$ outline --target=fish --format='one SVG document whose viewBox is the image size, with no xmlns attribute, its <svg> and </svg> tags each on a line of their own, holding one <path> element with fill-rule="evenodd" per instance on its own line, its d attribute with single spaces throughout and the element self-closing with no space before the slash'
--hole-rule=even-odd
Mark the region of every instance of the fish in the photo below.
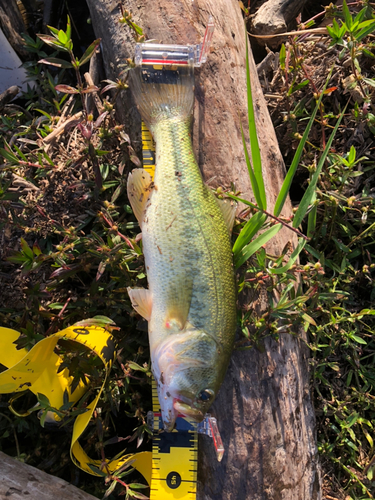
<svg viewBox="0 0 375 500">
<path fill-rule="evenodd" d="M 129 288 L 128 292 L 134 309 L 147 320 L 152 371 L 157 387 L 162 419 L 165 431 L 172 432 L 177 416 L 182 415 L 196 422 L 202 421 L 217 394 L 225 376 L 233 347 L 236 328 L 236 285 L 231 246 L 231 231 L 235 217 L 235 206 L 229 201 L 218 200 L 204 182 L 194 154 L 191 136 L 191 128 L 194 99 L 194 69 L 190 66 L 155 68 L 141 66 L 131 70 L 129 79 L 134 101 L 156 144 L 156 162 L 154 179 L 143 169 L 133 169 L 128 178 L 127 188 L 129 200 L 142 232 L 142 241 L 148 284 L 148 288 Z"/>
</svg>

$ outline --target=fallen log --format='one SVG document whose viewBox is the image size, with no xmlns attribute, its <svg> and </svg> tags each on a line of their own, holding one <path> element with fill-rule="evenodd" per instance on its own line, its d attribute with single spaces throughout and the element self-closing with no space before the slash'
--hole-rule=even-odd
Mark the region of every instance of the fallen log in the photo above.
<svg viewBox="0 0 375 500">
<path fill-rule="evenodd" d="M 95 500 L 96 498 L 72 485 L 62 479 L 48 474 L 36 468 L 8 456 L 0 451 L 0 498 L 12 500 L 65 500 L 69 499 L 80 500 Z"/>
<path fill-rule="evenodd" d="M 289 334 L 281 334 L 278 343 L 268 337 L 260 350 L 234 351 L 228 373 L 211 413 L 217 417 L 226 452 L 220 464 L 216 460 L 212 442 L 206 436 L 199 440 L 198 500 L 226 500 L 230 498 L 258 500 L 319 500 L 321 496 L 319 468 L 315 440 L 315 420 L 309 389 L 308 352 L 302 340 Z M 199 43 L 203 36 L 208 17 L 212 15 L 216 25 L 212 49 L 206 64 L 196 72 L 196 96 L 194 114 L 193 137 L 196 156 L 204 177 L 213 186 L 229 186 L 232 181 L 242 192 L 243 197 L 254 200 L 249 183 L 240 130 L 240 120 L 246 125 L 245 29 L 237 0 L 198 0 L 194 1 L 144 0 L 127 0 L 126 6 L 133 14 L 135 23 L 143 27 L 147 38 L 174 44 Z M 126 59 L 134 56 L 134 41 L 130 32 L 118 22 L 121 14 L 117 0 L 88 0 L 95 34 L 102 39 L 103 60 L 108 78 L 114 80 L 119 74 Z M 268 203 L 271 211 L 285 174 L 285 169 L 276 138 L 257 76 L 255 64 L 250 58 L 254 103 Z M 119 115 L 128 130 L 135 145 L 140 150 L 140 118 L 129 92 L 119 104 Z M 280 254 L 286 243 L 296 246 L 296 235 L 284 228 L 267 248 L 271 254 Z M 261 297 L 245 297 L 240 300 L 248 308 L 254 300 L 260 310 L 268 306 Z M 291 214 L 291 205 L 289 200 L 283 210 L 284 217 Z"/>
</svg>

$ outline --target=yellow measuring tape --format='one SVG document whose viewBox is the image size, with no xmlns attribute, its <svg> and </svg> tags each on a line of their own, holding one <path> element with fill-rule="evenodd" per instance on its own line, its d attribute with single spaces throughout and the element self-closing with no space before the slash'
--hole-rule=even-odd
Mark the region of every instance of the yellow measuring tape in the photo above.
<svg viewBox="0 0 375 500">
<path fill-rule="evenodd" d="M 68 368 L 58 372 L 63 359 L 53 351 L 61 338 L 77 342 L 87 347 L 100 358 L 105 368 L 105 376 L 102 386 L 94 400 L 90 402 L 85 413 L 78 415 L 74 423 L 70 449 L 71 460 L 80 468 L 93 475 L 101 476 L 95 469 L 112 474 L 128 462 L 135 460 L 132 464 L 145 478 L 149 483 L 151 474 L 150 465 L 150 452 L 144 452 L 136 455 L 126 454 L 115 460 L 108 460 L 104 462 L 90 458 L 83 449 L 79 441 L 91 418 L 101 395 L 112 365 L 115 354 L 115 345 L 112 335 L 103 327 L 90 325 L 90 326 L 73 325 L 40 341 L 29 352 L 25 349 L 17 349 L 15 343 L 19 336 L 19 332 L 11 329 L 0 327 L 0 363 L 9 368 L 0 374 L 0 393 L 19 393 L 28 389 L 37 395 L 41 394 L 48 398 L 51 407 L 58 409 L 64 405 L 64 396 L 71 402 L 77 402 L 89 388 L 81 381 L 72 394 L 71 385 L 73 377 L 69 376 Z M 56 413 L 50 413 L 56 421 L 60 420 Z"/>
<path fill-rule="evenodd" d="M 158 433 L 163 427 L 155 380 L 153 382 L 152 390 L 153 402 L 153 413 L 154 417 L 153 426 L 154 432 L 152 458 L 152 478 L 150 491 L 150 500 L 173 500 L 177 499 L 196 500 L 196 495 L 198 448 L 198 444 L 197 425 L 182 417 L 177 417 L 175 429 L 170 433 Z"/>
</svg>

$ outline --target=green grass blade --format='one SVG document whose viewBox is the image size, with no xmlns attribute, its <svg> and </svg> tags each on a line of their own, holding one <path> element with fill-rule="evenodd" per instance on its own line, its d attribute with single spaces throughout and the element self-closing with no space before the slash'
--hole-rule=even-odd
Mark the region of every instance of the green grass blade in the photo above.
<svg viewBox="0 0 375 500">
<path fill-rule="evenodd" d="M 240 124 L 242 138 L 245 156 L 246 161 L 248 169 L 250 179 L 254 196 L 259 206 L 260 206 L 261 202 L 261 199 L 257 181 L 252 167 L 248 152 L 244 134 L 243 131 L 242 124 Z"/>
<path fill-rule="evenodd" d="M 311 239 L 314 234 L 316 228 L 317 216 L 317 206 L 313 206 L 311 210 L 308 215 L 307 237 Z M 316 193 L 314 193 L 314 196 L 312 200 L 313 204 L 316 198 Z"/>
<path fill-rule="evenodd" d="M 293 252 L 292 253 L 289 260 L 284 266 L 276 268 L 271 268 L 271 273 L 274 274 L 281 274 L 287 272 L 296 261 L 300 253 L 306 244 L 306 240 L 303 238 L 299 238 L 299 241 L 297 246 Z"/>
<path fill-rule="evenodd" d="M 318 100 L 316 106 L 305 130 L 302 138 L 299 144 L 291 164 L 277 198 L 274 209 L 274 215 L 279 216 L 284 205 L 288 194 L 296 171 L 306 142 L 312 126 L 314 122 L 316 114 L 320 106 L 324 92 L 327 87 L 333 71 L 333 66 L 326 80 L 326 82 Z"/>
<path fill-rule="evenodd" d="M 234 195 L 232 195 L 228 193 L 226 193 L 226 196 L 229 198 L 234 200 L 238 202 L 241 202 L 255 209 L 259 210 L 259 207 L 255 204 L 249 201 L 238 197 Z"/>
<path fill-rule="evenodd" d="M 265 189 L 262 172 L 262 168 L 260 151 L 256 128 L 252 94 L 251 82 L 250 77 L 248 39 L 247 32 L 245 23 L 246 62 L 247 95 L 248 111 L 248 115 L 249 133 L 253 166 L 254 170 L 253 170 L 257 185 L 258 197 L 256 195 L 256 200 L 258 204 L 262 209 L 266 210 L 267 206 Z M 253 181 L 250 176 L 250 178 L 255 196 L 255 191 Z"/>
<path fill-rule="evenodd" d="M 237 257 L 242 248 L 249 243 L 254 236 L 260 229 L 264 223 L 267 217 L 264 213 L 258 212 L 249 220 L 247 221 L 245 225 L 242 229 L 235 242 L 232 249 L 235 257 Z"/>
<path fill-rule="evenodd" d="M 316 186 L 318 181 L 319 176 L 329 151 L 338 128 L 346 110 L 347 104 L 343 111 L 338 119 L 334 129 L 328 141 L 315 171 L 309 185 L 304 194 L 301 201 L 293 220 L 293 227 L 296 228 L 300 225 L 303 219 L 306 214 L 309 207 L 314 199 Z"/>
<path fill-rule="evenodd" d="M 237 258 L 234 259 L 234 264 L 237 269 L 243 264 L 258 250 L 272 238 L 277 234 L 282 227 L 282 224 L 276 224 L 265 231 L 253 241 L 242 249 Z"/>
</svg>

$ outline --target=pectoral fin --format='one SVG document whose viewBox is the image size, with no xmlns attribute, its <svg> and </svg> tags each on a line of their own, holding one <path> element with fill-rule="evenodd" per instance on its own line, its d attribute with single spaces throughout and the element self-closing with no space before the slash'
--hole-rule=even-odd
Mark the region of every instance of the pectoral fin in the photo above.
<svg viewBox="0 0 375 500">
<path fill-rule="evenodd" d="M 167 328 L 177 327 L 179 330 L 183 330 L 187 321 L 188 316 L 191 304 L 193 284 L 193 281 L 185 278 L 177 281 L 170 285 L 167 302 L 167 312 L 165 324 Z"/>
<path fill-rule="evenodd" d="M 152 305 L 152 295 L 150 290 L 142 288 L 135 288 L 133 289 L 129 287 L 127 289 L 133 308 L 144 318 L 149 321 L 151 317 Z"/>
<path fill-rule="evenodd" d="M 145 209 L 147 201 L 151 193 L 152 187 L 152 179 L 149 173 L 143 169 L 139 168 L 133 170 L 129 175 L 127 185 L 127 192 L 130 203 L 134 213 L 141 227 L 143 213 Z"/>
<path fill-rule="evenodd" d="M 221 211 L 229 232 L 231 234 L 235 218 L 237 204 L 233 202 L 228 200 L 224 200 L 217 198 L 216 199 L 216 200 Z"/>
</svg>

